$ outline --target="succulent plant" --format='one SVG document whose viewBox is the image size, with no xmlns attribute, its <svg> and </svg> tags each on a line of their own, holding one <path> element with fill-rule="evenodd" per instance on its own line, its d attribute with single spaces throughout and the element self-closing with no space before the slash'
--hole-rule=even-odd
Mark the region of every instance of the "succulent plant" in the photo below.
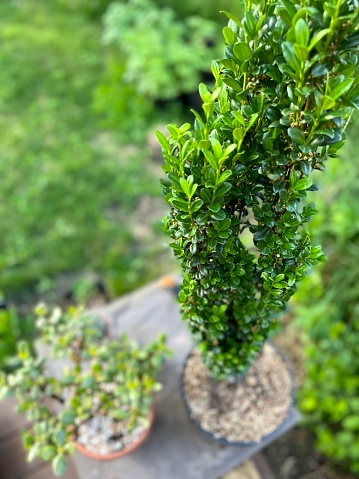
<svg viewBox="0 0 359 479">
<path fill-rule="evenodd" d="M 71 454 L 81 426 L 94 418 L 106 418 L 115 422 L 121 421 L 124 435 L 139 426 L 146 427 L 150 407 L 153 402 L 153 392 L 159 389 L 161 385 L 155 380 L 155 375 L 170 352 L 165 347 L 165 336 L 142 349 L 125 335 L 118 339 L 112 340 L 105 336 L 103 322 L 93 315 L 80 308 L 70 308 L 66 313 L 57 308 L 51 312 L 43 304 L 36 309 L 38 317 L 37 324 L 42 334 L 41 339 L 51 346 L 55 357 L 68 358 L 60 378 L 55 378 L 51 374 L 44 358 L 32 356 L 28 343 L 20 342 L 18 346 L 18 355 L 13 365 L 15 369 L 10 373 L 0 375 L 0 397 L 4 397 L 12 393 L 16 395 L 19 411 L 26 412 L 29 420 L 33 421 L 32 429 L 23 433 L 24 445 L 29 451 L 28 460 L 38 457 L 46 461 L 52 461 L 54 472 L 59 475 L 66 471 L 66 455 Z"/>
</svg>

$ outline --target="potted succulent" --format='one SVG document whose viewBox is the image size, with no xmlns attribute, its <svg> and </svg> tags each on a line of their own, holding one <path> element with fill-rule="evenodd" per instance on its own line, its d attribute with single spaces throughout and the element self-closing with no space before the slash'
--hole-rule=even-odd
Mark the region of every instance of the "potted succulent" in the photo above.
<svg viewBox="0 0 359 479">
<path fill-rule="evenodd" d="M 182 264 L 183 283 L 179 298 L 185 319 L 197 342 L 197 347 L 213 381 L 225 380 L 233 383 L 235 378 L 241 378 L 241 386 L 253 383 L 252 389 L 263 389 L 263 383 L 257 378 L 258 369 L 251 370 L 269 335 L 276 327 L 280 313 L 286 310 L 288 301 L 296 289 L 296 285 L 323 256 L 320 246 L 311 244 L 305 225 L 316 212 L 314 205 L 305 201 L 308 193 L 317 189 L 313 183 L 313 173 L 324 170 L 326 161 L 337 154 L 345 139 L 345 130 L 353 111 L 359 104 L 358 48 L 359 43 L 358 4 L 356 0 L 299 1 L 293 0 L 248 0 L 236 15 L 224 12 L 230 21 L 223 31 L 226 45 L 223 59 L 211 62 L 215 85 L 211 90 L 204 84 L 199 85 L 203 113 L 193 111 L 195 118 L 193 126 L 187 123 L 181 126 L 168 125 L 169 138 L 157 131 L 165 163 L 163 167 L 168 179 L 162 182 L 165 198 L 172 207 L 165 220 L 166 230 L 173 240 L 171 246 Z M 214 415 L 214 423 L 219 422 L 215 412 L 221 409 L 213 398 L 202 398 L 208 405 L 207 415 Z M 272 406 L 263 411 L 266 418 Z M 288 382 L 278 389 L 288 389 Z"/>
<path fill-rule="evenodd" d="M 37 308 L 37 324 L 42 335 L 41 340 L 50 345 L 55 357 L 64 359 L 64 370 L 56 377 L 50 374 L 44 358 L 32 356 L 27 342 L 19 343 L 17 361 L 13 372 L 0 377 L 0 397 L 14 392 L 18 402 L 18 410 L 26 412 L 29 420 L 33 421 L 32 428 L 23 434 L 24 444 L 29 451 L 28 459 L 39 458 L 52 462 L 54 473 L 59 475 L 66 471 L 66 456 L 73 453 L 75 447 L 82 452 L 97 459 L 112 459 L 130 452 L 144 441 L 148 435 L 153 418 L 153 392 L 159 389 L 160 385 L 155 379 L 155 375 L 169 353 L 165 346 L 165 336 L 142 349 L 124 335 L 120 339 L 110 340 L 106 335 L 103 323 L 91 314 L 80 308 L 71 308 L 65 314 L 57 307 L 51 312 L 43 305 Z"/>
</svg>

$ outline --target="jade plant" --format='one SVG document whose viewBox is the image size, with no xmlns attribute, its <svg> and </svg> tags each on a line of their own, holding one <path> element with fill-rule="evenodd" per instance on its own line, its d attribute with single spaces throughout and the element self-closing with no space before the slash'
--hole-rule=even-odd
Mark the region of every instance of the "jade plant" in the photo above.
<svg viewBox="0 0 359 479">
<path fill-rule="evenodd" d="M 306 202 L 307 192 L 317 190 L 312 178 L 315 171 L 323 171 L 327 160 L 335 156 L 345 140 L 345 131 L 353 110 L 359 107 L 358 45 L 359 45 L 358 0 L 277 0 L 247 0 L 235 15 L 223 11 L 230 21 L 223 31 L 226 46 L 223 59 L 212 62 L 214 88 L 199 84 L 199 91 L 203 104 L 201 113 L 194 111 L 194 124 L 168 125 L 169 138 L 157 131 L 165 162 L 163 168 L 168 177 L 163 182 L 165 199 L 172 206 L 165 220 L 166 230 L 173 239 L 171 246 L 182 264 L 183 284 L 179 297 L 184 317 L 196 339 L 204 361 L 215 378 L 227 378 L 243 374 L 278 322 L 279 314 L 285 310 L 298 282 L 324 257 L 320 246 L 312 245 L 304 226 L 316 212 L 314 204 Z"/>
<path fill-rule="evenodd" d="M 23 433 L 24 446 L 28 451 L 28 459 L 33 460 L 36 456 L 45 461 L 51 461 L 55 474 L 59 475 L 66 471 L 66 456 L 73 453 L 75 441 L 79 440 L 82 427 L 95 419 L 97 427 L 103 417 L 107 425 L 102 431 L 102 436 L 109 441 L 115 441 L 119 435 L 124 436 L 137 428 L 147 428 L 150 408 L 153 401 L 153 392 L 159 389 L 160 385 L 155 379 L 155 375 L 169 353 L 165 346 L 164 336 L 142 349 L 125 335 L 116 340 L 111 340 L 105 335 L 106 330 L 102 321 L 80 308 L 70 308 L 67 313 L 55 308 L 52 312 L 42 305 L 37 308 L 37 324 L 41 333 L 41 340 L 50 346 L 54 357 L 66 359 L 63 370 L 57 377 L 53 376 L 44 358 L 32 356 L 27 342 L 19 342 L 17 358 L 13 365 L 15 369 L 10 374 L 0 376 L 0 397 L 4 397 L 12 393 L 16 395 L 19 411 L 27 413 L 28 419 L 32 421 L 32 428 Z M 113 425 L 120 427 L 121 431 L 117 429 L 115 435 L 112 428 Z"/>
</svg>

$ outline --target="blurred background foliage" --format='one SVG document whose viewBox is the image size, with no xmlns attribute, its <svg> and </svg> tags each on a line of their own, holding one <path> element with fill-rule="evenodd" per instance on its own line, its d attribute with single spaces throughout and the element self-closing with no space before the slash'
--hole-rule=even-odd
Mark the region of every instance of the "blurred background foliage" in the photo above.
<svg viewBox="0 0 359 479">
<path fill-rule="evenodd" d="M 326 263 L 312 273 L 301 285 L 295 299 L 294 312 L 304 348 L 304 357 L 306 369 L 306 378 L 299 395 L 299 403 L 308 425 L 313 429 L 318 439 L 318 448 L 359 477 L 359 240 L 359 210 L 358 206 L 359 190 L 359 140 L 358 136 L 359 122 L 357 116 L 350 128 L 348 141 L 342 150 L 339 158 L 332 161 L 324 175 L 318 177 L 320 191 L 315 198 L 316 206 L 319 212 L 311 224 L 311 232 L 317 242 L 323 245 L 327 258 Z"/>
<path fill-rule="evenodd" d="M 0 367 L 6 367 L 6 358 L 13 353 L 17 338 L 33 334 L 32 322 L 25 317 L 37 299 L 86 302 L 101 295 L 105 301 L 126 292 L 175 267 L 166 248 L 159 221 L 165 211 L 158 182 L 161 167 L 153 143 L 154 126 L 189 120 L 189 108 L 198 108 L 197 84 L 201 80 L 211 84 L 210 61 L 222 51 L 222 28 L 227 22 L 220 10 L 236 11 L 241 0 L 133 0 L 114 2 L 110 0 L 3 0 L 0 4 L 0 174 L 0 214 L 2 225 L 0 240 L 0 289 L 5 296 L 0 301 Z M 322 243 L 329 260 L 303 282 L 292 306 L 292 311 L 304 349 L 307 378 L 300 393 L 300 405 L 318 438 L 319 448 L 359 475 L 359 216 L 358 199 L 359 195 L 358 120 L 349 130 L 349 139 L 339 158 L 329 164 L 326 173 L 318 176 L 319 193 L 312 195 L 319 213 L 312 221 L 311 228 L 315 243 Z"/>
</svg>

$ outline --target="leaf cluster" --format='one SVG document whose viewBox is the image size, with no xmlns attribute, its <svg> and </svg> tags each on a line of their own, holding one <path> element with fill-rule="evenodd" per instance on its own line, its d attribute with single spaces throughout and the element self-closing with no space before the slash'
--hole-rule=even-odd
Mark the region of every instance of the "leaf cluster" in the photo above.
<svg viewBox="0 0 359 479">
<path fill-rule="evenodd" d="M 106 416 L 125 425 L 124 434 L 139 425 L 146 425 L 153 392 L 160 388 L 160 384 L 155 380 L 155 376 L 169 352 L 165 346 L 165 336 L 160 336 L 158 340 L 143 348 L 131 341 L 124 335 L 118 340 L 110 340 L 104 336 L 104 327 L 98 319 L 80 309 L 71 308 L 66 314 L 57 309 L 52 312 L 42 305 L 37 308 L 38 319 L 37 323 L 45 342 L 51 345 L 55 357 L 67 357 L 72 363 L 71 367 L 65 366 L 61 378 L 57 379 L 48 372 L 44 359 L 32 357 L 27 342 L 20 342 L 18 347 L 17 366 L 14 372 L 0 376 L 0 398 L 12 393 L 17 397 L 19 411 L 26 412 L 28 419 L 34 422 L 32 429 L 24 433 L 24 446 L 29 450 L 28 460 L 38 457 L 45 461 L 51 461 L 55 474 L 60 475 L 66 470 L 65 456 L 72 453 L 74 449 L 73 442 L 77 437 L 79 426 L 95 416 Z"/>
<path fill-rule="evenodd" d="M 169 138 L 158 132 L 158 139 L 162 147 L 167 178 L 163 183 L 165 198 L 172 208 L 166 218 L 166 230 L 173 239 L 172 248 L 182 263 L 184 278 L 180 299 L 184 316 L 196 338 L 206 363 L 215 377 L 226 377 L 243 373 L 276 324 L 276 318 L 296 289 L 296 285 L 314 265 L 323 259 L 321 247 L 312 245 L 304 226 L 316 212 L 313 204 L 302 205 L 309 191 L 316 191 L 310 176 L 314 170 L 322 171 L 328 158 L 335 157 L 345 138 L 345 131 L 353 109 L 359 107 L 358 47 L 359 42 L 357 1 L 309 1 L 299 4 L 291 0 L 268 1 L 249 1 L 249 8 L 239 17 L 225 12 L 230 21 L 223 31 L 226 46 L 223 59 L 211 62 L 215 85 L 212 90 L 200 83 L 199 91 L 203 104 L 203 114 L 194 111 L 194 125 L 168 126 Z"/>
</svg>

